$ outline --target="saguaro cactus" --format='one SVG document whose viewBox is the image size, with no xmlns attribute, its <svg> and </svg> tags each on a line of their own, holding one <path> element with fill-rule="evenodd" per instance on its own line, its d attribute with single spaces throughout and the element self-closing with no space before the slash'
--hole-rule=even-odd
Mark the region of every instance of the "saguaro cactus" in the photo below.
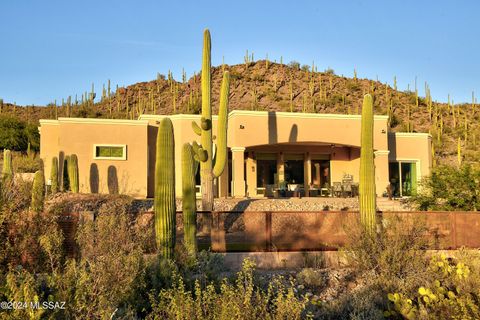
<svg viewBox="0 0 480 320">
<path fill-rule="evenodd" d="M 51 183 L 51 193 L 54 194 L 58 192 L 59 190 L 58 168 L 58 159 L 57 157 L 53 157 L 52 160 L 51 171 L 50 175 Z"/>
<path fill-rule="evenodd" d="M 212 128 L 211 88 L 211 43 L 209 30 L 207 28 L 204 32 L 203 56 L 201 81 L 202 87 L 202 115 L 200 127 L 196 122 L 191 123 L 195 133 L 201 136 L 201 144 L 200 148 L 195 148 L 196 158 L 201 161 L 200 166 L 202 193 L 202 209 L 208 211 L 213 210 L 213 179 L 219 177 L 223 172 L 227 157 L 227 123 L 229 87 L 229 71 L 223 72 L 223 77 L 220 94 L 220 102 L 218 120 L 216 154 L 216 159 L 213 159 Z M 206 153 L 206 157 L 202 156 L 203 153 Z"/>
<path fill-rule="evenodd" d="M 371 95 L 368 94 L 364 96 L 362 111 L 361 124 L 361 147 L 360 170 L 359 192 L 360 218 L 362 224 L 368 233 L 372 233 L 375 231 L 376 221 L 376 201 L 374 160 L 373 139 L 373 130 L 374 126 L 373 117 L 373 100 Z"/>
<path fill-rule="evenodd" d="M 184 235 L 184 243 L 188 253 L 191 256 L 195 256 L 197 250 L 196 233 L 196 206 L 195 183 L 195 174 L 196 164 L 194 158 L 193 150 L 191 144 L 185 143 L 182 150 L 182 201 L 183 213 Z"/>
<path fill-rule="evenodd" d="M 32 191 L 31 208 L 34 212 L 40 212 L 43 210 L 45 194 L 45 178 L 43 170 L 37 170 L 34 176 Z"/>
<path fill-rule="evenodd" d="M 3 166 L 2 172 L 3 178 L 7 179 L 11 179 L 13 177 L 12 160 L 12 155 L 10 150 L 6 149 L 4 149 L 4 153 Z"/>
<path fill-rule="evenodd" d="M 70 190 L 74 193 L 78 193 L 79 191 L 79 180 L 78 163 L 78 159 L 76 155 L 72 154 L 69 158 L 68 163 L 68 177 L 70 188 Z"/>
<path fill-rule="evenodd" d="M 157 137 L 155 175 L 155 194 L 154 198 L 155 224 L 156 239 L 157 247 L 162 257 L 169 259 L 173 259 L 176 233 L 176 214 L 175 191 L 175 177 L 174 154 L 174 138 L 172 121 L 168 118 L 163 118 L 160 124 Z"/>
<path fill-rule="evenodd" d="M 460 167 L 462 163 L 462 158 L 461 145 L 461 141 L 459 136 L 457 139 L 457 165 Z"/>
</svg>

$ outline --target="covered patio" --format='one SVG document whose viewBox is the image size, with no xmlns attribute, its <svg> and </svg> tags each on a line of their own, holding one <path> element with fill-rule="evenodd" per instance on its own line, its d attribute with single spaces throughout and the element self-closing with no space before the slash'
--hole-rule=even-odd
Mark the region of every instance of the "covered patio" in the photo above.
<svg viewBox="0 0 480 320">
<path fill-rule="evenodd" d="M 249 147 L 245 149 L 245 165 L 246 195 L 250 197 L 269 197 L 273 198 L 292 197 L 355 197 L 358 193 L 358 173 L 360 149 L 355 146 L 317 142 L 298 142 L 294 143 L 284 143 Z"/>
</svg>

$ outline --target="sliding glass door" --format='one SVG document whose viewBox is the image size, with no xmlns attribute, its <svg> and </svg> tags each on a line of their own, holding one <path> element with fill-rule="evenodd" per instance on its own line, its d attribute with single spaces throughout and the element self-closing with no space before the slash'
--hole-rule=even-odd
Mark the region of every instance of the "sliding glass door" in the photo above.
<svg viewBox="0 0 480 320">
<path fill-rule="evenodd" d="M 396 162 L 389 162 L 389 178 L 392 196 L 397 197 L 409 196 L 413 195 L 416 191 L 417 185 L 417 171 L 416 162 L 408 161 L 400 161 Z"/>
</svg>

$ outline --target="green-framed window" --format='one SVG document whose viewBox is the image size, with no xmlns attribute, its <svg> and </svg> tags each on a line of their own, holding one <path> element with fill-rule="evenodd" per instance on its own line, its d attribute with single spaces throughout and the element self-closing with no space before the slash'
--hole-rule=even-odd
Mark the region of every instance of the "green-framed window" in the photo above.
<svg viewBox="0 0 480 320">
<path fill-rule="evenodd" d="M 117 160 L 126 160 L 127 155 L 126 154 L 127 148 L 126 150 L 126 145 L 109 145 L 105 144 L 105 145 L 96 144 L 95 146 L 94 144 L 94 159 Z"/>
</svg>

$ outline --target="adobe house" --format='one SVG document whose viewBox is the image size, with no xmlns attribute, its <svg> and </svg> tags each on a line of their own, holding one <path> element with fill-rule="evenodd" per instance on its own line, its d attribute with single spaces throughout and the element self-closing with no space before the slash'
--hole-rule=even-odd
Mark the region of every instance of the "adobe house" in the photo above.
<svg viewBox="0 0 480 320">
<path fill-rule="evenodd" d="M 218 197 L 272 196 L 281 184 L 301 188 L 308 195 L 331 192 L 333 185 L 338 184 L 348 178 L 355 184 L 359 181 L 361 115 L 318 114 L 233 110 L 228 115 L 228 167 L 216 182 Z M 154 193 L 154 174 L 157 130 L 159 122 L 166 115 L 141 115 L 138 120 L 120 120 L 77 118 L 60 118 L 56 120 L 40 120 L 41 151 L 40 155 L 45 164 L 47 181 L 49 177 L 52 157 L 57 156 L 62 170 L 64 155 L 77 154 L 79 164 L 80 192 L 95 193 L 119 192 L 142 198 L 152 197 Z M 374 139 L 376 183 L 377 196 L 384 194 L 390 182 L 395 196 L 408 196 L 423 176 L 429 175 L 431 168 L 431 135 L 424 133 L 388 133 L 387 116 L 375 115 L 374 120 Z M 200 115 L 178 114 L 169 116 L 174 126 L 176 163 L 181 164 L 181 148 L 184 142 L 201 141 L 191 128 L 192 120 L 199 121 Z M 181 196 L 181 170 L 179 164 L 176 169 L 176 193 Z M 215 135 L 217 118 L 213 116 L 213 131 Z M 197 174 L 197 185 L 201 183 Z"/>
</svg>

